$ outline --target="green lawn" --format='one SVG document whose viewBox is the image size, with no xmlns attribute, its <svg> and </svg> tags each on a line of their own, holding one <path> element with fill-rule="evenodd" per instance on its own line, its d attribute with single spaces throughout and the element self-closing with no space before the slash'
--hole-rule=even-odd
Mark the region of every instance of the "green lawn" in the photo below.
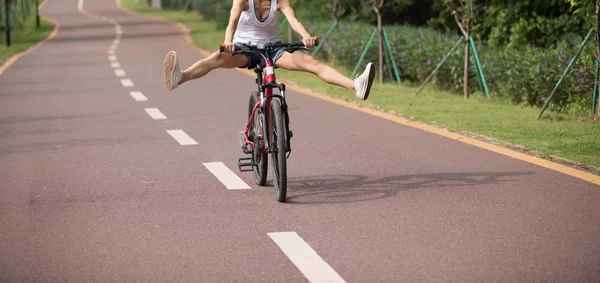
<svg viewBox="0 0 600 283">
<path fill-rule="evenodd" d="M 47 37 L 54 28 L 54 24 L 50 22 L 40 19 L 40 28 L 36 28 L 36 20 L 34 7 L 31 7 L 32 11 L 28 17 L 24 21 L 20 22 L 11 23 L 11 47 L 6 47 L 6 31 L 0 32 L 0 66 L 4 64 L 10 57 L 23 51 Z"/>
<path fill-rule="evenodd" d="M 413 96 L 417 86 L 400 86 L 392 84 L 375 84 L 368 101 L 364 102 L 358 101 L 353 94 L 343 89 L 323 83 L 317 78 L 310 74 L 279 70 L 277 76 L 289 83 L 294 83 L 314 91 L 378 109 L 454 131 L 477 136 L 484 136 L 493 139 L 495 143 L 517 145 L 525 151 L 536 152 L 541 156 L 570 160 L 585 166 L 595 173 L 600 173 L 600 124 L 591 115 L 587 117 L 579 117 L 547 112 L 539 122 L 534 119 L 540 111 L 536 108 L 518 106 L 498 98 L 491 100 L 475 94 L 470 100 L 464 100 L 462 96 L 439 91 L 432 87 L 426 89 L 417 97 Z M 190 29 L 192 38 L 200 48 L 214 51 L 224 39 L 224 32 L 216 29 L 216 23 L 205 19 L 194 13 L 184 13 L 177 11 L 163 11 L 151 8 L 144 4 L 139 4 L 134 0 L 123 0 L 123 6 L 133 11 L 165 18 L 186 24 Z M 339 68 L 346 75 L 351 74 L 350 70 Z"/>
</svg>

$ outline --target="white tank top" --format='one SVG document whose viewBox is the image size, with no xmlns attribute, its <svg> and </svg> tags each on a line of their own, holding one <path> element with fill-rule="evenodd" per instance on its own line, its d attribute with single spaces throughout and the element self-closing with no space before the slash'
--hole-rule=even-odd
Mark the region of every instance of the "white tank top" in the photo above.
<svg viewBox="0 0 600 283">
<path fill-rule="evenodd" d="M 254 0 L 248 0 L 249 7 L 247 11 L 243 11 L 240 16 L 234 37 L 233 42 L 249 43 L 250 41 L 252 44 L 259 43 L 271 43 L 281 41 L 280 36 L 280 27 L 278 19 L 279 12 L 277 9 L 277 0 L 271 0 L 271 5 L 269 13 L 265 21 L 263 22 L 259 21 L 256 15 L 255 10 Z"/>
</svg>

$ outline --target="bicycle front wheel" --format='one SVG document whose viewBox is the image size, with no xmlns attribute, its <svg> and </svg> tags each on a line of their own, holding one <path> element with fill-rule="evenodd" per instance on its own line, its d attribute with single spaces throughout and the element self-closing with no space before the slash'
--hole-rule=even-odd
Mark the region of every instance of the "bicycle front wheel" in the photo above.
<svg viewBox="0 0 600 283">
<path fill-rule="evenodd" d="M 275 194 L 276 199 L 280 202 L 285 202 L 287 193 L 287 175 L 286 152 L 284 125 L 284 120 L 282 112 L 281 103 L 279 99 L 272 99 L 270 105 L 270 118 L 269 137 L 271 152 L 272 165 Z"/>
</svg>

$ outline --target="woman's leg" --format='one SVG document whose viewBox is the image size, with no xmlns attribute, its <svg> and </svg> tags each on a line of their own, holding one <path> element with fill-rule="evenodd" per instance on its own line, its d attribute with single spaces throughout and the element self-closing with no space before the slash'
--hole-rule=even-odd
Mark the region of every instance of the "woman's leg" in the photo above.
<svg viewBox="0 0 600 283">
<path fill-rule="evenodd" d="M 198 61 L 183 72 L 182 80 L 181 80 L 180 84 L 185 82 L 191 80 L 197 79 L 203 77 L 211 71 L 218 68 L 234 68 L 246 66 L 248 63 L 248 58 L 245 56 L 240 54 L 233 56 L 230 54 L 217 51 L 211 54 L 210 56 Z"/>
<path fill-rule="evenodd" d="M 169 90 L 175 89 L 181 84 L 185 82 L 203 77 L 211 71 L 218 68 L 233 68 L 246 66 L 248 63 L 248 58 L 243 55 L 234 55 L 226 53 L 222 53 L 218 51 L 213 53 L 207 57 L 198 61 L 184 71 L 180 71 L 179 67 L 177 55 L 174 51 L 170 51 L 165 60 L 165 87 Z"/>
<path fill-rule="evenodd" d="M 343 87 L 354 92 L 359 99 L 365 100 L 368 98 L 375 74 L 375 72 L 373 64 L 369 62 L 366 67 L 364 72 L 353 81 L 333 68 L 323 64 L 312 57 L 302 52 L 295 52 L 293 53 L 285 52 L 275 64 L 275 66 L 285 69 L 309 72 L 317 76 L 324 81 L 331 84 Z"/>
<path fill-rule="evenodd" d="M 335 69 L 329 66 L 323 64 L 311 56 L 299 51 L 293 53 L 285 52 L 276 62 L 274 66 L 288 70 L 309 72 L 317 76 L 325 82 L 342 87 L 354 92 L 355 88 L 354 81 L 343 75 Z"/>
</svg>

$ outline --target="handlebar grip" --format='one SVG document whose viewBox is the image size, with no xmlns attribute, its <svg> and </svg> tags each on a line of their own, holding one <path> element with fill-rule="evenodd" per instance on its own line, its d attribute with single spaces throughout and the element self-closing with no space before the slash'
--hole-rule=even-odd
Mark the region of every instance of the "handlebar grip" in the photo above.
<svg viewBox="0 0 600 283">
<path fill-rule="evenodd" d="M 225 50 L 225 48 L 223 42 L 219 47 L 219 50 L 222 54 Z M 236 52 L 241 50 L 242 48 L 236 44 L 235 46 L 234 44 L 235 49 L 234 47 L 235 50 L 234 51 Z"/>
<path fill-rule="evenodd" d="M 318 46 L 319 45 L 319 41 L 318 36 L 314 36 L 313 38 L 315 41 L 315 46 Z"/>
</svg>

